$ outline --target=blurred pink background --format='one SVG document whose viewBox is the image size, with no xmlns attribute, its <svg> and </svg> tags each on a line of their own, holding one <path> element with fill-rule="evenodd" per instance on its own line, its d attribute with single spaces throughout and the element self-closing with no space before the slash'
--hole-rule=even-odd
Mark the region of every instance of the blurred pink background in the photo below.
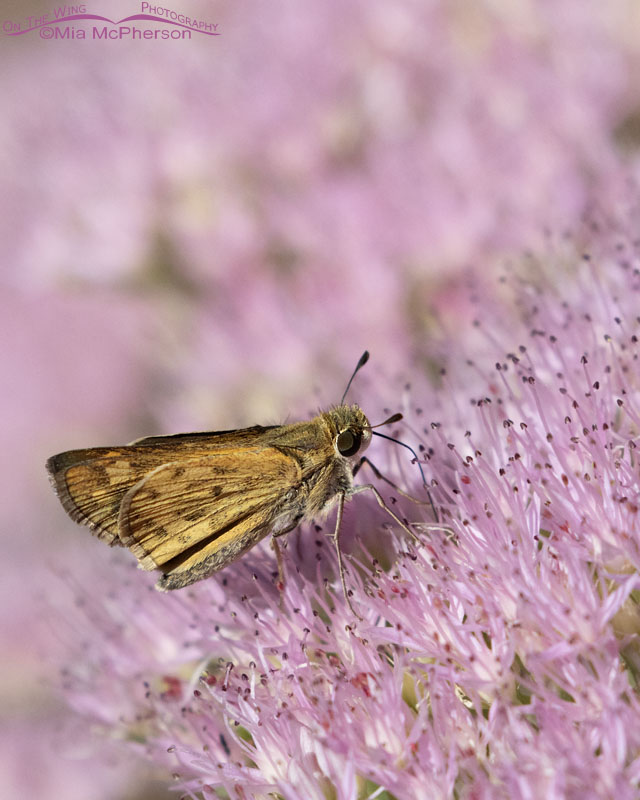
<svg viewBox="0 0 640 800">
<path fill-rule="evenodd" d="M 449 333 L 470 320 L 457 288 L 470 270 L 481 283 L 507 259 L 543 245 L 545 232 L 570 230 L 594 201 L 606 204 L 638 169 L 640 14 L 632 2 L 601 3 L 572 0 L 545 3 L 377 2 L 184 2 L 164 6 L 218 25 L 218 38 L 193 33 L 191 41 L 46 41 L 36 32 L 2 39 L 0 54 L 3 111 L 0 127 L 1 214 L 0 360 L 3 377 L 0 410 L 4 432 L 0 468 L 4 500 L 0 511 L 5 554 L 0 609 L 3 657 L 0 687 L 0 796 L 77 799 L 161 797 L 163 778 L 124 757 L 98 762 L 63 745 L 60 731 L 75 723 L 54 689 L 65 650 L 58 645 L 55 615 L 44 615 L 42 600 L 58 598 L 64 567 L 87 576 L 103 553 L 89 535 L 66 518 L 48 485 L 43 464 L 50 454 L 75 447 L 124 442 L 143 435 L 284 421 L 338 400 L 353 365 L 366 347 L 374 362 L 359 391 L 375 383 L 376 372 L 400 377 L 426 369 Z M 139 4 L 94 0 L 85 10 L 116 19 L 140 11 Z M 53 10 L 47 3 L 4 3 L 3 22 Z M 395 397 L 375 397 L 374 404 L 393 407 Z"/>
</svg>

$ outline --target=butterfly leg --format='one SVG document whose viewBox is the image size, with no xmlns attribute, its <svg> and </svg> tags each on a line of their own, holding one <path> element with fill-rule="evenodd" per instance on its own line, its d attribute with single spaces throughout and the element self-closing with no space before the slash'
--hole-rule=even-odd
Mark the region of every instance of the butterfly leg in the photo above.
<svg viewBox="0 0 640 800">
<path fill-rule="evenodd" d="M 365 484 L 352 487 L 350 494 L 353 495 L 366 491 L 372 491 L 379 505 L 395 520 L 397 524 L 411 536 L 417 543 L 421 545 L 423 544 L 419 537 L 400 518 L 391 510 L 382 497 L 376 487 L 371 484 Z"/>
<path fill-rule="evenodd" d="M 278 570 L 278 577 L 277 588 L 280 593 L 280 603 L 281 611 L 283 608 L 283 602 L 285 583 L 284 562 L 281 548 L 277 540 L 278 538 L 287 534 L 298 526 L 301 519 L 301 515 L 296 515 L 289 523 L 286 527 L 273 533 L 271 537 L 271 546 L 275 554 Z"/>
<path fill-rule="evenodd" d="M 362 621 L 362 618 L 355 610 L 351 602 L 346 584 L 345 573 L 339 539 L 345 499 L 345 493 L 339 493 L 338 498 L 336 521 L 333 537 L 337 555 L 338 565 L 342 587 L 345 599 L 349 608 L 356 618 Z"/>
<path fill-rule="evenodd" d="M 281 601 L 283 591 L 284 593 L 285 583 L 284 567 L 283 560 L 282 551 L 277 540 L 277 536 L 271 536 L 271 545 L 276 557 L 278 572 L 278 579 L 277 586 L 278 590 L 281 594 Z"/>
<path fill-rule="evenodd" d="M 428 505 L 431 507 L 436 523 L 440 521 L 429 490 L 425 485 L 428 499 L 427 501 L 420 500 L 405 492 L 392 481 L 380 472 L 376 466 L 371 461 L 368 457 L 364 456 L 356 463 L 352 471 L 354 477 L 360 469 L 365 463 L 371 468 L 377 478 L 385 482 L 401 495 L 414 503 L 421 505 Z"/>
</svg>

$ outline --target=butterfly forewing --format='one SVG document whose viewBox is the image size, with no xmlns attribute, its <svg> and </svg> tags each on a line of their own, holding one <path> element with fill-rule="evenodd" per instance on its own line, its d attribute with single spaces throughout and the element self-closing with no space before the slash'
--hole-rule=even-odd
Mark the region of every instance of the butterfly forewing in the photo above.
<svg viewBox="0 0 640 800">
<path fill-rule="evenodd" d="M 118 448 L 99 448 L 88 450 L 72 451 L 52 457 L 46 464 L 56 491 L 65 509 L 75 521 L 89 526 L 102 539 L 111 544 L 118 544 L 118 514 L 123 497 L 130 488 L 152 468 L 148 458 L 132 459 L 128 447 Z"/>
<path fill-rule="evenodd" d="M 286 496 L 286 491 L 299 485 L 302 475 L 297 460 L 275 448 L 268 447 L 244 452 L 242 460 L 225 450 L 199 459 L 190 459 L 164 465 L 152 471 L 127 492 L 121 504 L 119 518 L 119 534 L 121 542 L 132 550 L 146 569 L 174 567 L 176 562 L 202 555 L 201 551 L 206 547 L 210 556 L 229 539 L 235 539 L 242 533 L 254 533 L 252 544 L 267 533 L 272 519 L 283 510 L 273 503 L 274 489 L 279 496 Z"/>
<path fill-rule="evenodd" d="M 251 447 L 270 429 L 259 426 L 241 430 L 206 433 L 182 434 L 168 436 L 148 437 L 122 447 L 94 448 L 64 452 L 50 458 L 46 463 L 50 478 L 63 506 L 72 519 L 91 528 L 97 536 L 112 545 L 120 544 L 118 522 L 120 507 L 126 493 L 149 473 L 160 466 L 185 458 L 196 458 L 229 449 L 232 442 L 241 447 Z"/>
</svg>

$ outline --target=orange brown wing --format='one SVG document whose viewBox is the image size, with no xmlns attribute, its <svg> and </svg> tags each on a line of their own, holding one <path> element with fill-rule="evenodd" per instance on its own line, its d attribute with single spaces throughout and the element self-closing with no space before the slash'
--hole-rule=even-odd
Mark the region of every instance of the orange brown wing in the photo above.
<svg viewBox="0 0 640 800">
<path fill-rule="evenodd" d="M 64 508 L 74 521 L 86 525 L 101 539 L 112 545 L 121 544 L 118 534 L 118 517 L 121 503 L 126 493 L 147 474 L 161 465 L 187 458 L 195 458 L 226 450 L 253 447 L 269 428 L 256 426 L 242 430 L 149 437 L 124 446 L 96 448 L 69 451 L 51 457 L 46 464 L 53 487 Z"/>
<path fill-rule="evenodd" d="M 302 472 L 297 461 L 277 448 L 266 447 L 257 450 L 223 451 L 202 458 L 178 461 L 160 466 L 139 480 L 125 495 L 121 503 L 118 520 L 118 533 L 121 543 L 130 548 L 144 569 L 161 569 L 164 574 L 158 585 L 165 589 L 179 588 L 206 577 L 231 562 L 269 533 L 277 520 L 279 527 L 287 524 L 290 502 L 302 480 Z"/>
</svg>

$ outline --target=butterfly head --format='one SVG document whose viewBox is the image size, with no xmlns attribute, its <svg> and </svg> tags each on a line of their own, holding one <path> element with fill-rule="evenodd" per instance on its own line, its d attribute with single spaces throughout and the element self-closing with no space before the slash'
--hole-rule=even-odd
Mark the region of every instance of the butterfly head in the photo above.
<svg viewBox="0 0 640 800">
<path fill-rule="evenodd" d="M 349 459 L 361 455 L 367 448 L 371 440 L 371 426 L 367 417 L 357 405 L 341 405 L 328 412 L 329 421 L 332 435 L 334 449 L 338 455 Z"/>
</svg>

